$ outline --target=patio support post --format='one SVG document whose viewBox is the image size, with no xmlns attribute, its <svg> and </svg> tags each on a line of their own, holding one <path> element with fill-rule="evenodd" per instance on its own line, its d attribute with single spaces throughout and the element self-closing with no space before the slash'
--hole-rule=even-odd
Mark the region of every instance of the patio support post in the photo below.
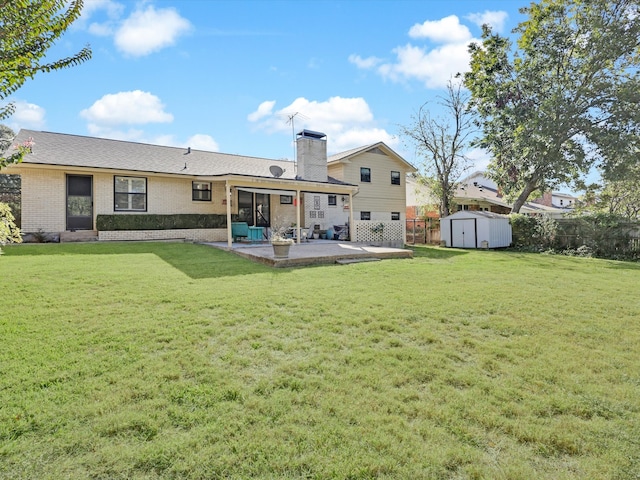
<svg viewBox="0 0 640 480">
<path fill-rule="evenodd" d="M 301 206 L 301 197 L 300 193 L 301 193 L 299 189 L 296 189 L 296 230 L 297 228 L 296 235 L 296 241 L 299 245 L 301 241 L 301 214 L 300 210 Z"/>
<path fill-rule="evenodd" d="M 227 220 L 227 237 L 228 247 L 231 251 L 232 247 L 232 243 L 233 239 L 232 236 L 231 213 L 231 189 L 228 181 L 226 181 L 225 184 L 226 208 Z"/>
<path fill-rule="evenodd" d="M 355 242 L 354 238 L 355 230 L 353 211 L 353 194 L 349 192 L 349 237 L 351 242 Z"/>
</svg>

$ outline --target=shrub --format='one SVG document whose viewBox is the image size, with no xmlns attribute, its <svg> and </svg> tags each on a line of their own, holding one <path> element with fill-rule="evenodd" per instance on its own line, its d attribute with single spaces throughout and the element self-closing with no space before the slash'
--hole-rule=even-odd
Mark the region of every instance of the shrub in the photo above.
<svg viewBox="0 0 640 480">
<path fill-rule="evenodd" d="M 0 203 L 0 247 L 4 246 L 8 243 L 20 243 L 22 240 L 19 228 L 16 226 L 14 217 L 8 204 Z M 1 254 L 1 248 L 0 249 Z"/>
<path fill-rule="evenodd" d="M 639 237 L 640 225 L 618 216 L 610 214 L 601 213 L 592 215 L 555 220 L 547 216 L 530 216 L 517 214 L 511 215 L 511 221 L 514 245 L 521 250 L 538 251 L 545 251 L 575 256 L 630 260 L 640 258 Z"/>
<path fill-rule="evenodd" d="M 226 228 L 226 215 L 220 214 L 182 214 L 166 215 L 144 214 L 121 214 L 117 215 L 97 215 L 96 228 L 101 231 L 144 230 L 194 229 L 215 228 Z"/>
<path fill-rule="evenodd" d="M 540 246 L 538 240 L 539 236 L 538 229 L 538 222 L 536 217 L 522 214 L 512 214 L 510 217 L 510 221 L 512 228 L 512 241 L 514 245 L 518 247 L 527 246 L 527 247 Z"/>
</svg>

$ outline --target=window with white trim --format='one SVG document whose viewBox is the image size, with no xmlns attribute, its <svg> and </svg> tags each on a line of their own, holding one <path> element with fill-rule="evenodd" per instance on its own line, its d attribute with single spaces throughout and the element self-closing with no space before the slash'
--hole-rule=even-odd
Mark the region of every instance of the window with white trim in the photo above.
<svg viewBox="0 0 640 480">
<path fill-rule="evenodd" d="M 400 212 L 391 212 L 391 221 L 400 220 Z"/>
<path fill-rule="evenodd" d="M 331 206 L 336 206 L 337 204 L 337 196 L 335 195 L 328 195 L 328 205 Z"/>
<path fill-rule="evenodd" d="M 137 211 L 142 212 L 147 211 L 147 177 L 142 177 L 114 176 L 114 211 Z"/>
<path fill-rule="evenodd" d="M 367 220 L 365 221 L 371 220 L 371 212 L 369 211 L 361 211 L 360 214 L 360 220 Z"/>
<path fill-rule="evenodd" d="M 391 171 L 391 184 L 394 185 L 400 185 L 401 183 L 400 171 Z"/>
</svg>

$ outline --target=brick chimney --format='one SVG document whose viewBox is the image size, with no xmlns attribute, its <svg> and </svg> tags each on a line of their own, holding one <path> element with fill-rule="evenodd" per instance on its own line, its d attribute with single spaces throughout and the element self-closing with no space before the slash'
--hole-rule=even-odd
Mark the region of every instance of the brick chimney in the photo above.
<svg viewBox="0 0 640 480">
<path fill-rule="evenodd" d="M 326 134 L 307 130 L 303 130 L 297 134 L 296 145 L 297 177 L 304 180 L 327 182 L 328 178 L 327 155 Z"/>
<path fill-rule="evenodd" d="M 543 205 L 550 207 L 552 207 L 552 192 L 548 191 L 544 193 L 543 193 L 542 197 L 537 198 L 533 200 L 531 200 L 535 203 Z"/>
</svg>

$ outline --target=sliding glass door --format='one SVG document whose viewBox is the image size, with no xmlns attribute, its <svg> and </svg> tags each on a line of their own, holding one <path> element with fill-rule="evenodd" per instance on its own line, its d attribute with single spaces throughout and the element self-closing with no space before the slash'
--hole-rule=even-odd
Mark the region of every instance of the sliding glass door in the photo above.
<svg viewBox="0 0 640 480">
<path fill-rule="evenodd" d="M 270 194 L 256 193 L 238 190 L 238 221 L 245 222 L 250 226 L 257 226 L 266 227 L 270 226 Z"/>
</svg>

